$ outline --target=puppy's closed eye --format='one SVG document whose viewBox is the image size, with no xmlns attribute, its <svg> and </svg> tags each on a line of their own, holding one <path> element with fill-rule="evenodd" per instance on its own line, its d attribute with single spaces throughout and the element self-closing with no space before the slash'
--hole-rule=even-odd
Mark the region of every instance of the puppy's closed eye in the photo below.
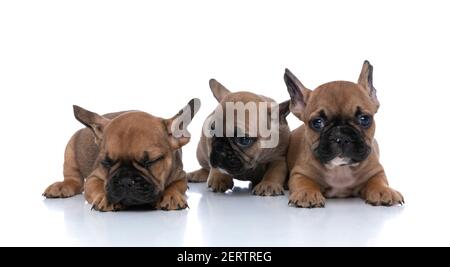
<svg viewBox="0 0 450 267">
<path fill-rule="evenodd" d="M 106 168 L 107 169 L 111 169 L 116 163 L 115 161 L 110 158 L 111 157 L 106 156 L 101 162 L 102 166 Z"/>
<path fill-rule="evenodd" d="M 143 159 L 142 158 L 140 162 L 139 160 L 139 165 L 140 165 L 145 168 L 149 168 L 150 167 L 155 163 L 163 159 L 164 157 L 164 155 L 161 155 L 156 157 L 152 159 L 149 158 L 148 154 L 146 154 Z"/>
</svg>

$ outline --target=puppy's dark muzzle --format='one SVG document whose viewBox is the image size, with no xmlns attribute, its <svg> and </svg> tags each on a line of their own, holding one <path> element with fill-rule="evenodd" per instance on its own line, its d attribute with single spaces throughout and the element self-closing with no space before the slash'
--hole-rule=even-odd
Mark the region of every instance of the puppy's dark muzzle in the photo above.
<svg viewBox="0 0 450 267">
<path fill-rule="evenodd" d="M 341 150 L 343 154 L 347 153 L 353 150 L 357 138 L 357 134 L 354 130 L 349 127 L 341 126 L 337 126 L 339 127 L 335 127 L 329 136 L 329 140 L 330 144 Z"/>
<path fill-rule="evenodd" d="M 243 163 L 235 153 L 226 139 L 216 138 L 212 143 L 212 150 L 210 156 L 210 163 L 213 168 L 220 168 L 225 170 L 231 174 L 239 173 L 243 167 Z"/>
<path fill-rule="evenodd" d="M 151 182 L 140 174 L 138 171 L 131 167 L 121 167 L 115 172 L 109 180 L 106 187 L 107 197 L 110 203 L 118 204 L 119 203 L 126 206 L 145 205 L 154 205 L 160 196 L 156 186 Z"/>
<path fill-rule="evenodd" d="M 364 138 L 360 132 L 353 127 L 345 125 L 343 126 L 339 125 L 331 128 L 320 136 L 319 146 L 315 149 L 314 153 L 319 160 L 323 163 L 330 161 L 337 157 L 343 157 L 351 159 L 351 162 L 355 163 L 360 162 L 366 159 L 370 153 L 371 150 L 369 146 L 365 143 Z"/>
</svg>

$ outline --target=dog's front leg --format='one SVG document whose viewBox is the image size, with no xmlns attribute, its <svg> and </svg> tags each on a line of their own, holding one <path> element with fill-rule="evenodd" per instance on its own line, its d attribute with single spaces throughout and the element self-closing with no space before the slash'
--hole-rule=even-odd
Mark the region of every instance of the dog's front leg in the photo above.
<svg viewBox="0 0 450 267">
<path fill-rule="evenodd" d="M 284 194 L 283 186 L 285 181 L 287 177 L 288 172 L 286 163 L 285 158 L 281 160 L 274 161 L 269 164 L 268 168 L 263 177 L 260 183 L 258 183 L 252 190 L 253 194 L 261 196 L 275 196 Z"/>
<path fill-rule="evenodd" d="M 187 208 L 188 206 L 185 193 L 188 187 L 187 184 L 187 180 L 188 179 L 184 178 L 171 183 L 165 190 L 157 206 L 158 209 L 167 210 L 179 210 Z"/>
<path fill-rule="evenodd" d="M 94 170 L 91 174 L 86 180 L 85 185 L 85 197 L 89 204 L 92 204 L 92 209 L 99 211 L 115 211 L 119 210 L 123 208 L 123 206 L 119 204 L 112 204 L 107 200 L 105 188 L 105 180 L 101 178 L 102 176 L 100 170 Z"/>
</svg>

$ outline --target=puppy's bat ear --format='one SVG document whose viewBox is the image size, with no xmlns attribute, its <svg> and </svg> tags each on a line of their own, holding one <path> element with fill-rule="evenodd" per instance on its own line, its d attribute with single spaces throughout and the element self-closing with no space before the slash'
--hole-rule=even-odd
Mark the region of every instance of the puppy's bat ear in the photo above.
<svg viewBox="0 0 450 267">
<path fill-rule="evenodd" d="M 279 104 L 279 117 L 280 121 L 283 120 L 285 120 L 288 115 L 290 112 L 290 99 Z"/>
<path fill-rule="evenodd" d="M 103 133 L 104 127 L 111 121 L 102 116 L 96 113 L 82 108 L 76 105 L 73 105 L 73 110 L 75 118 L 93 132 L 95 136 L 95 140 L 98 145 L 99 141 L 103 138 Z"/>
<path fill-rule="evenodd" d="M 216 80 L 214 79 L 210 79 L 209 81 L 209 85 L 212 92 L 214 96 L 217 100 L 219 102 L 228 94 L 231 92 L 224 86 Z"/>
<path fill-rule="evenodd" d="M 286 68 L 284 76 L 284 80 L 291 98 L 290 103 L 290 111 L 297 117 L 301 120 L 303 116 L 306 106 L 311 90 L 307 89 L 290 70 Z"/>
<path fill-rule="evenodd" d="M 164 121 L 169 135 L 169 142 L 172 148 L 175 150 L 180 148 L 188 143 L 190 139 L 191 134 L 187 131 L 187 127 L 193 118 L 200 108 L 201 104 L 200 100 L 197 98 L 195 98 L 190 100 L 188 104 L 173 117 Z"/>
<path fill-rule="evenodd" d="M 377 98 L 375 86 L 374 88 L 373 83 L 373 67 L 368 60 L 365 60 L 358 80 L 358 84 L 360 85 L 367 91 L 373 102 L 376 106 L 378 108 L 380 104 Z"/>
</svg>

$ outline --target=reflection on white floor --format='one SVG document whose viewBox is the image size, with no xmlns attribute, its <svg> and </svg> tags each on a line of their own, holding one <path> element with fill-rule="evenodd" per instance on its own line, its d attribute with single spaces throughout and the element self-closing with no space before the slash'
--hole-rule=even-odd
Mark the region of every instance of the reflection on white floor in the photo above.
<svg viewBox="0 0 450 267">
<path fill-rule="evenodd" d="M 25 210 L 22 202 L 9 211 L 11 216 L 5 227 L 1 229 L 1 245 L 48 245 L 59 246 L 63 245 L 98 246 L 302 246 L 306 245 L 321 246 L 348 245 L 353 246 L 380 245 L 426 245 L 428 240 L 433 240 L 433 244 L 448 244 L 448 231 L 443 232 L 438 229 L 445 226 L 436 222 L 431 230 L 421 219 L 409 211 L 409 206 L 387 208 L 369 206 L 359 199 L 328 200 L 325 208 L 317 209 L 298 209 L 287 206 L 287 195 L 276 197 L 257 197 L 250 194 L 247 183 L 236 181 L 235 191 L 224 194 L 219 194 L 208 191 L 205 184 L 190 184 L 189 201 L 190 209 L 181 211 L 127 211 L 111 213 L 103 213 L 92 211 L 81 195 L 67 199 L 38 199 L 38 193 Z"/>
</svg>

